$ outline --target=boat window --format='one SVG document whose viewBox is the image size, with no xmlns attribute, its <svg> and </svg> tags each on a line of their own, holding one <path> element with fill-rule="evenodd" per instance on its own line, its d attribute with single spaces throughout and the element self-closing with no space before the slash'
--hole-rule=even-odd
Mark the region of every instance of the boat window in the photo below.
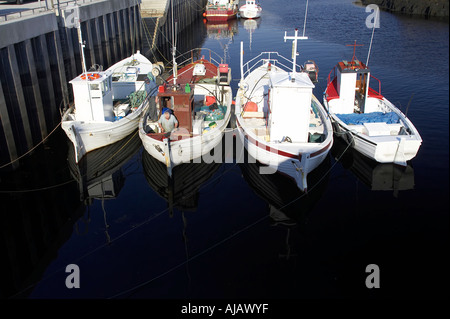
<svg viewBox="0 0 450 319">
<path fill-rule="evenodd" d="M 90 87 L 91 90 L 100 90 L 100 88 L 99 84 L 91 84 Z"/>
<path fill-rule="evenodd" d="M 105 80 L 107 81 L 103 81 L 102 84 L 102 92 L 104 96 L 107 92 L 108 94 L 109 88 L 109 80 Z"/>
<path fill-rule="evenodd" d="M 161 110 L 165 108 L 173 109 L 173 104 L 174 100 L 173 96 L 168 96 L 166 97 L 162 97 L 162 99 L 160 99 L 160 108 Z"/>
</svg>

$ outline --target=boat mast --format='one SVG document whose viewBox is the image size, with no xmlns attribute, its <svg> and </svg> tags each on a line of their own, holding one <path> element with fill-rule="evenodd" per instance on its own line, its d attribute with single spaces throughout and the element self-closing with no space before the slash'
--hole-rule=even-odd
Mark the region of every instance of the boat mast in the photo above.
<svg viewBox="0 0 450 319">
<path fill-rule="evenodd" d="M 77 28 L 77 32 L 79 41 L 82 60 L 82 74 L 86 74 L 87 71 L 86 62 L 84 50 L 85 46 L 82 36 L 81 27 L 81 19 L 79 13 L 79 9 L 78 5 L 74 5 L 75 15 L 75 22 L 76 20 L 75 27 Z M 92 105 L 92 101 L 89 82 L 89 77 L 85 75 L 85 79 L 87 86 L 88 90 L 91 115 L 92 121 L 94 118 L 93 109 Z"/>
<path fill-rule="evenodd" d="M 175 28 L 174 27 L 174 17 L 173 0 L 171 2 L 171 6 L 172 26 L 172 46 L 173 66 L 173 82 L 174 86 L 176 85 L 177 75 L 177 65 L 175 56 L 176 54 L 176 44 L 175 35 L 176 33 L 174 29 L 177 28 L 176 27 L 176 22 L 175 24 Z"/>
<path fill-rule="evenodd" d="M 291 39 L 293 40 L 292 49 L 293 71 L 292 69 L 292 81 L 295 81 L 296 67 L 296 56 L 298 55 L 297 48 L 297 40 L 305 40 L 309 38 L 305 35 L 306 26 L 306 22 L 308 7 L 308 0 L 307 0 L 306 5 L 304 22 L 303 33 L 303 34 L 300 38 L 298 35 L 298 30 L 296 27 L 294 36 L 287 36 L 287 32 L 285 31 L 284 41 L 285 43 L 287 39 Z"/>
<path fill-rule="evenodd" d="M 293 81 L 295 79 L 296 69 L 296 58 L 298 54 L 297 49 L 297 40 L 305 40 L 309 38 L 305 36 L 298 36 L 298 30 L 296 27 L 294 36 L 287 36 L 287 32 L 285 31 L 284 41 L 286 42 L 286 40 L 291 39 L 293 40 L 292 49 L 292 58 L 293 62 L 292 73 L 292 77 Z"/>
<path fill-rule="evenodd" d="M 372 32 L 370 44 L 368 52 L 368 54 L 366 62 L 366 66 L 368 66 L 371 50 L 373 39 L 375 28 L 377 25 L 378 15 L 379 9 L 374 10 L 376 11 L 374 21 Z"/>
<path fill-rule="evenodd" d="M 74 7 L 75 13 L 75 18 L 77 31 L 80 47 L 81 54 L 82 58 L 82 72 L 83 74 L 87 72 L 84 49 L 85 47 L 85 45 L 82 37 L 81 26 L 81 21 L 79 13 L 79 7 L 77 6 Z"/>
<path fill-rule="evenodd" d="M 240 46 L 240 64 L 241 80 L 240 82 L 242 85 L 244 77 L 243 64 L 243 53 L 244 55 L 243 48 L 243 41 L 241 41 Z"/>
</svg>

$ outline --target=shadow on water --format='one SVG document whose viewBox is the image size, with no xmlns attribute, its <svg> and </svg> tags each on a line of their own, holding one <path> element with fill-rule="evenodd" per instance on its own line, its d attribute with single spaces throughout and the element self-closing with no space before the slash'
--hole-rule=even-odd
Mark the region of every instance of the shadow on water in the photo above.
<svg viewBox="0 0 450 319">
<path fill-rule="evenodd" d="M 85 212 L 94 199 L 102 201 L 116 198 L 125 182 L 125 176 L 122 168 L 138 151 L 142 144 L 136 132 L 116 143 L 89 153 L 76 165 L 74 158 L 73 145 L 65 140 L 65 135 L 62 133 L 49 140 L 48 146 L 25 160 L 20 169 L 12 173 L 3 174 L 0 195 L 1 216 L 2 220 L 0 247 L 3 252 L 5 261 L 1 265 L 1 298 L 24 298 L 30 294 L 35 284 L 41 280 L 46 269 L 58 256 L 58 251 L 75 232 L 81 234 L 87 231 L 90 217 L 84 218 Z M 68 144 L 68 148 L 60 147 Z"/>
<path fill-rule="evenodd" d="M 297 186 L 294 180 L 278 172 L 271 174 L 261 174 L 260 169 L 263 165 L 251 158 L 244 163 L 239 165 L 245 180 L 258 196 L 260 196 L 269 206 L 269 215 L 275 224 L 292 223 L 304 223 L 309 213 L 320 199 L 327 187 L 331 165 L 329 156 L 327 156 L 323 162 L 314 170 L 308 176 L 308 185 L 311 185 L 308 192 L 302 192 Z"/>
<path fill-rule="evenodd" d="M 208 164 L 203 161 L 197 164 L 197 159 L 193 159 L 193 163 L 185 163 L 174 167 L 171 178 L 168 177 L 166 165 L 160 162 L 146 152 L 143 152 L 142 163 L 146 179 L 151 188 L 162 198 L 167 202 L 170 216 L 173 216 L 173 208 L 183 211 L 196 211 L 198 206 L 199 194 L 199 188 L 214 175 L 221 165 L 220 163 L 212 163 Z"/>
<path fill-rule="evenodd" d="M 1 298 L 16 297 L 26 297 L 31 291 L 31 285 L 39 281 L 48 266 L 58 255 L 58 249 L 72 236 L 74 223 L 84 214 L 84 205 L 79 200 L 77 188 L 71 177 L 66 165 L 66 158 L 67 150 L 64 146 L 65 134 L 61 131 L 48 141 L 45 148 L 39 148 L 32 156 L 22 160 L 20 168 L 13 172 L 4 173 L 0 174 L 0 250 L 2 254 L 2 262 L 0 266 L 0 294 Z"/>
</svg>

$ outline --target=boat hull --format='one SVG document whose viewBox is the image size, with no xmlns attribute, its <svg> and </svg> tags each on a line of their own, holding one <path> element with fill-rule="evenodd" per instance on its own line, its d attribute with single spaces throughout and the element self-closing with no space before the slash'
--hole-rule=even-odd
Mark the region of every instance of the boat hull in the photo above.
<svg viewBox="0 0 450 319">
<path fill-rule="evenodd" d="M 351 147 L 365 156 L 379 163 L 392 163 L 404 166 L 412 159 L 416 156 L 421 145 L 422 140 L 419 134 L 411 122 L 406 117 L 403 113 L 385 98 L 381 100 L 392 112 L 394 112 L 399 116 L 400 120 L 411 132 L 409 135 L 389 135 L 371 136 L 357 131 L 350 125 L 345 124 L 335 113 L 329 113 L 332 119 L 334 132 L 337 136 L 341 136 Z M 324 106 L 329 109 L 329 103 L 324 97 Z"/>
<path fill-rule="evenodd" d="M 307 175 L 320 165 L 324 161 L 332 147 L 333 143 L 333 136 L 330 132 L 325 140 L 321 143 L 270 143 L 258 137 L 252 132 L 246 129 L 242 124 L 242 117 L 237 116 L 237 131 L 240 139 L 249 154 L 260 163 L 268 166 L 265 170 L 260 172 L 262 174 L 271 174 L 277 171 L 293 179 L 296 183 L 299 189 L 306 192 L 308 188 L 307 179 Z M 331 122 L 327 130 L 332 131 Z M 321 115 L 326 117 L 326 113 Z M 313 97 L 317 102 L 317 98 Z"/>
<path fill-rule="evenodd" d="M 237 17 L 238 10 L 234 9 L 223 10 L 211 9 L 207 9 L 205 12 L 205 18 L 209 21 L 215 22 L 226 21 L 233 19 Z"/>
<path fill-rule="evenodd" d="M 117 142 L 130 134 L 137 129 L 140 116 L 142 112 L 143 107 L 142 104 L 139 108 L 128 116 L 113 122 L 84 122 L 68 119 L 73 110 L 71 107 L 64 115 L 61 124 L 62 128 L 74 146 L 75 156 L 75 161 L 78 163 L 85 154 L 91 151 Z"/>
<path fill-rule="evenodd" d="M 91 151 L 117 142 L 133 132 L 138 128 L 139 119 L 147 102 L 144 101 L 142 104 L 129 114 L 115 121 L 83 121 L 77 120 L 76 111 L 74 106 L 68 109 L 64 114 L 61 121 L 61 126 L 74 146 L 75 156 L 75 161 L 77 164 L 85 154 Z M 135 54 L 120 61 L 111 66 L 107 70 L 113 71 L 113 74 L 122 72 L 128 65 L 139 66 L 139 75 L 135 81 L 113 82 L 112 89 L 114 93 L 113 103 L 115 99 L 120 100 L 128 96 L 130 84 L 135 92 L 144 90 L 144 81 L 138 78 L 145 76 L 151 72 L 153 68 L 153 64 L 143 55 L 138 50 Z M 122 91 L 124 87 L 128 87 L 126 91 Z"/>
<path fill-rule="evenodd" d="M 335 133 L 340 136 L 344 136 L 344 140 L 349 144 L 357 151 L 369 158 L 381 163 L 393 163 L 405 166 L 407 161 L 413 159 L 416 155 L 421 145 L 421 141 L 410 135 L 379 138 L 371 138 L 366 135 L 352 131 L 349 127 L 334 117 L 332 115 L 333 122 L 337 124 L 335 127 Z"/>
<path fill-rule="evenodd" d="M 241 18 L 250 19 L 256 19 L 260 17 L 262 12 L 262 9 L 259 7 L 253 7 L 247 8 L 244 4 L 239 10 L 239 14 Z"/>
<path fill-rule="evenodd" d="M 139 127 L 139 134 L 145 150 L 154 158 L 172 168 L 183 163 L 188 163 L 197 158 L 201 158 L 205 159 L 205 155 L 210 153 L 212 149 L 221 143 L 224 133 L 230 118 L 229 106 L 227 112 L 222 122 L 218 126 L 207 133 L 192 137 L 178 140 L 171 140 L 167 146 L 165 141 L 154 138 L 145 133 L 143 127 L 143 123 L 141 120 Z M 166 157 L 168 147 L 170 147 L 170 151 Z M 163 149 L 163 153 L 159 151 Z M 181 134 L 184 131 L 180 131 Z"/>
</svg>

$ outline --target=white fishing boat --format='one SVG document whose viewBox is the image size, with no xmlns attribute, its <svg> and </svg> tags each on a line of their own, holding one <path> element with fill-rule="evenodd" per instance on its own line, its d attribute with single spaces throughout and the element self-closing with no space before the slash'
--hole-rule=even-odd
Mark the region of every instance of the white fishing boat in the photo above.
<svg viewBox="0 0 450 319">
<path fill-rule="evenodd" d="M 61 125 L 68 137 L 73 142 L 77 163 L 87 152 L 115 143 L 130 134 L 138 128 L 138 124 L 147 96 L 144 80 L 152 70 L 152 63 L 144 56 L 138 52 L 103 71 L 84 72 L 68 83 L 72 84 L 74 99 L 74 105 L 64 113 Z"/>
<path fill-rule="evenodd" d="M 156 107 L 157 119 L 151 119 L 151 107 L 144 112 L 139 125 L 139 133 L 145 149 L 152 156 L 167 166 L 169 176 L 171 176 L 172 168 L 182 163 L 187 163 L 208 153 L 222 141 L 222 137 L 230 119 L 232 103 L 232 90 L 230 86 L 231 76 L 231 70 L 228 65 L 220 62 L 212 57 L 212 51 L 202 49 L 209 52 L 209 59 L 205 59 L 198 48 L 177 58 L 185 61 L 181 63 L 182 67 L 178 70 L 176 61 L 174 64 L 174 72 L 158 90 Z M 170 132 L 162 131 L 158 124 L 158 120 L 167 108 L 178 121 L 178 127 Z"/>
<path fill-rule="evenodd" d="M 406 166 L 408 161 L 415 157 L 422 142 L 421 136 L 410 120 L 397 107 L 381 94 L 381 81 L 371 75 L 369 67 L 357 59 L 354 53 L 351 61 L 344 60 L 339 62 L 330 72 L 326 89 L 323 96 L 323 102 L 332 119 L 335 133 L 342 136 L 355 150 L 380 163 L 394 163 L 399 165 Z M 375 88 L 369 87 L 373 83 L 377 84 Z"/>
<path fill-rule="evenodd" d="M 77 162 L 88 152 L 114 143 L 124 138 L 138 128 L 138 124 L 147 96 L 145 81 L 147 77 L 152 77 L 153 64 L 143 55 L 139 51 L 113 65 L 106 70 L 102 70 L 102 67 L 97 67 L 93 71 L 87 70 L 84 52 L 84 44 L 81 32 L 80 23 L 77 23 L 78 35 L 82 58 L 83 73 L 70 81 L 73 90 L 74 104 L 65 111 L 61 121 L 61 125 L 66 134 L 73 144 L 75 153 L 75 161 Z M 154 88 L 156 89 L 156 82 Z"/>
<path fill-rule="evenodd" d="M 257 4 L 255 0 L 246 0 L 246 3 L 239 8 L 239 13 L 241 18 L 248 19 L 255 19 L 260 17 L 262 12 L 262 8 L 258 2 Z"/>
<path fill-rule="evenodd" d="M 276 170 L 294 179 L 302 192 L 307 190 L 307 175 L 319 165 L 326 157 L 333 144 L 333 132 L 330 118 L 320 102 L 313 94 L 314 83 L 317 79 L 317 67 L 313 61 L 307 61 L 303 67 L 296 64 L 297 48 L 297 40 L 308 38 L 304 36 L 298 37 L 298 29 L 293 37 L 284 36 L 284 40 L 293 39 L 293 51 L 292 61 L 275 52 L 263 52 L 243 65 L 243 45 L 241 41 L 241 79 L 236 98 L 235 114 L 238 134 L 249 154 L 259 162 L 270 167 L 265 173 Z M 291 68 L 285 65 L 293 63 Z"/>
</svg>

